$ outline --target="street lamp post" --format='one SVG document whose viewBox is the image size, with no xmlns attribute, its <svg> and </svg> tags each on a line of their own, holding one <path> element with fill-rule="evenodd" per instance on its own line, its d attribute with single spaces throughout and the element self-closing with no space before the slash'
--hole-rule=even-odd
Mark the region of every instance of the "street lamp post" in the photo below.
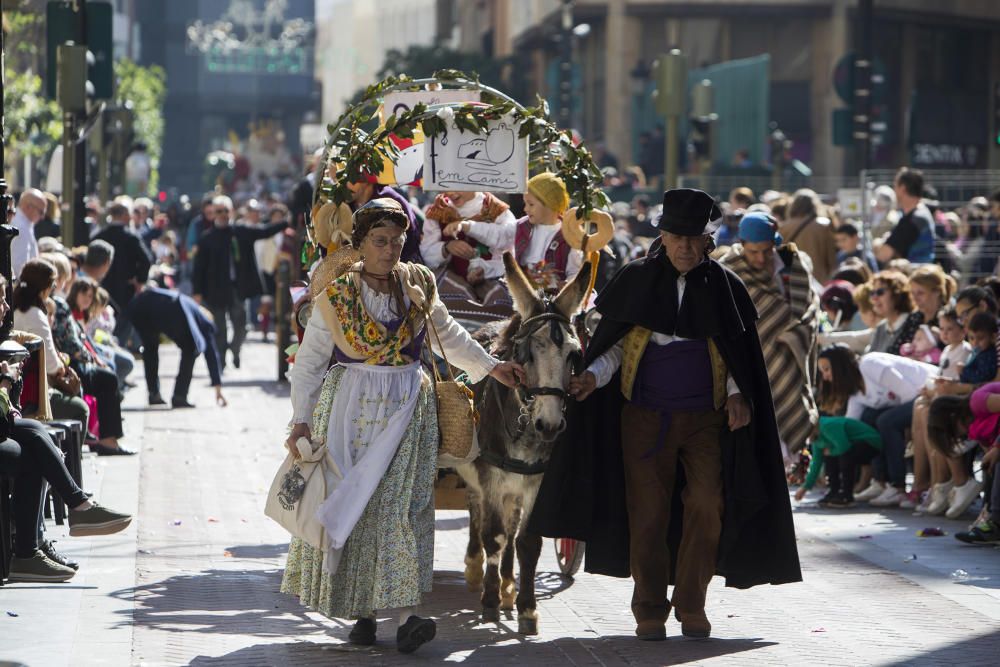
<svg viewBox="0 0 1000 667">
<path fill-rule="evenodd" d="M 18 231 L 8 224 L 8 212 L 12 209 L 13 197 L 7 193 L 8 185 L 4 177 L 5 161 L 5 117 L 4 108 L 5 102 L 4 95 L 5 73 L 5 36 L 2 29 L 3 15 L 3 7 L 0 3 L 0 272 L 6 279 L 6 297 L 9 304 L 12 299 L 12 287 L 13 283 L 11 249 L 11 241 L 18 235 Z M 0 326 L 0 340 L 7 338 L 13 326 L 13 310 L 9 308 Z"/>
<path fill-rule="evenodd" d="M 872 36 L 873 0 L 858 0 L 858 53 L 855 63 L 854 79 L 855 83 L 854 98 L 854 121 L 853 136 L 855 140 L 857 156 L 857 170 L 862 171 L 867 170 L 870 162 L 871 130 L 872 60 Z"/>
<path fill-rule="evenodd" d="M 560 40 L 559 91 L 559 126 L 564 129 L 572 129 L 572 72 L 573 0 L 562 0 Z"/>
</svg>

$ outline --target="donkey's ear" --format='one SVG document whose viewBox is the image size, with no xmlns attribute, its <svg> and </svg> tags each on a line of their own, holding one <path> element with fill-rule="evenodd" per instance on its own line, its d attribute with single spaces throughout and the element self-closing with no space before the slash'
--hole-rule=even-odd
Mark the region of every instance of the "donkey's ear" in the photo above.
<svg viewBox="0 0 1000 667">
<path fill-rule="evenodd" d="M 515 260 L 513 254 L 508 251 L 503 254 L 503 258 L 509 291 L 513 300 L 515 309 L 524 319 L 540 313 L 544 310 L 544 305 L 536 291 Z"/>
<path fill-rule="evenodd" d="M 590 261 L 585 261 L 577 275 L 573 280 L 565 285 L 553 302 L 556 309 L 559 313 L 570 319 L 577 313 L 587 298 L 587 293 L 592 269 Z"/>
</svg>

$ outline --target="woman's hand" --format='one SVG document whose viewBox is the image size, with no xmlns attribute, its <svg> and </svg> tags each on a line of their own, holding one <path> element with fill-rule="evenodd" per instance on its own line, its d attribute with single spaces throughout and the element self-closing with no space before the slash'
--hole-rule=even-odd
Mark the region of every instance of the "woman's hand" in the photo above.
<svg viewBox="0 0 1000 667">
<path fill-rule="evenodd" d="M 461 233 L 467 231 L 467 225 L 466 221 L 459 221 L 448 224 L 442 231 L 442 235 L 447 237 L 456 238 Z"/>
<path fill-rule="evenodd" d="M 962 394 L 962 384 L 957 381 L 939 377 L 935 379 L 935 395 L 939 396 L 954 395 Z"/>
<path fill-rule="evenodd" d="M 10 375 L 16 381 L 20 378 L 21 368 L 21 364 L 11 364 L 5 361 L 0 363 L 0 374 Z"/>
<path fill-rule="evenodd" d="M 471 286 L 475 286 L 485 281 L 485 272 L 483 268 L 479 267 L 471 267 L 467 273 L 467 281 Z"/>
<path fill-rule="evenodd" d="M 1000 447 L 995 446 L 988 450 L 983 457 L 981 463 L 983 470 L 993 470 L 998 460 L 1000 460 Z"/>
<path fill-rule="evenodd" d="M 806 494 L 807 490 L 804 486 L 800 486 L 795 493 L 794 497 L 796 501 L 802 501 Z"/>
<path fill-rule="evenodd" d="M 596 376 L 590 371 L 585 371 L 580 375 L 575 375 L 571 377 L 569 382 L 568 393 L 576 398 L 577 401 L 584 401 L 597 387 Z"/>
<path fill-rule="evenodd" d="M 490 371 L 489 375 L 506 386 L 513 387 L 524 381 L 526 376 L 523 368 L 519 363 L 508 361 L 500 363 Z"/>
<path fill-rule="evenodd" d="M 299 438 L 303 437 L 311 441 L 312 437 L 310 427 L 304 423 L 298 423 L 293 425 L 289 435 L 285 442 L 285 446 L 294 458 L 299 458 L 298 450 L 295 445 Z"/>
<path fill-rule="evenodd" d="M 445 247 L 449 254 L 464 259 L 469 260 L 475 257 L 475 249 L 465 241 L 455 240 L 447 243 Z"/>
<path fill-rule="evenodd" d="M 227 407 L 228 403 L 223 394 L 221 386 L 215 386 L 215 396 L 216 404 L 220 407 Z"/>
</svg>

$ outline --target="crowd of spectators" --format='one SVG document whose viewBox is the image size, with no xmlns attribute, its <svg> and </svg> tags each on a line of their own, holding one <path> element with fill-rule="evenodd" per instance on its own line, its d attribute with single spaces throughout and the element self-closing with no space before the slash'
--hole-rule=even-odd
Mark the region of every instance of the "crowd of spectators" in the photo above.
<svg viewBox="0 0 1000 667">
<path fill-rule="evenodd" d="M 753 211 L 769 214 L 784 244 L 792 244 L 811 258 L 822 314 L 818 327 L 814 394 L 820 417 L 814 435 L 804 450 L 788 452 L 789 477 L 801 501 L 813 486 L 825 483 L 826 491 L 817 504 L 842 511 L 860 503 L 958 519 L 975 510 L 979 515 L 956 538 L 972 544 L 1000 544 L 1000 484 L 993 472 L 998 450 L 1000 374 L 997 345 L 998 314 L 997 237 L 1000 192 L 974 199 L 957 211 L 944 211 L 933 199 L 932 190 L 918 170 L 903 168 L 897 173 L 893 187 L 875 190 L 870 222 L 849 219 L 809 189 L 789 194 L 767 192 L 758 199 L 745 187 L 732 191 L 717 244 L 740 244 L 739 221 Z"/>
<path fill-rule="evenodd" d="M 1000 244 L 1000 191 L 951 211 L 941 208 L 919 170 L 901 169 L 892 185 L 873 190 L 868 220 L 852 219 L 812 190 L 755 193 L 745 186 L 730 191 L 715 238 L 716 257 L 741 244 L 741 220 L 771 220 L 783 249 L 794 248 L 805 260 L 818 296 L 817 341 L 808 388 L 820 417 L 806 445 L 786 451 L 789 478 L 801 500 L 814 485 L 827 488 L 818 505 L 843 511 L 859 503 L 959 518 L 979 507 L 979 516 L 958 538 L 971 543 L 1000 543 L 998 485 L 993 474 L 1000 423 L 1000 367 L 997 338 Z M 148 199 L 86 200 L 89 243 L 70 249 L 60 243 L 59 199 L 33 189 L 23 192 L 9 222 L 20 232 L 12 243 L 14 328 L 41 338 L 51 416 L 85 423 L 88 447 L 99 455 L 131 455 L 120 405 L 136 360 L 144 361 L 149 406 L 167 404 L 160 392 L 158 350 L 162 337 L 173 339 L 183 353 L 170 407 L 187 408 L 194 359 L 204 354 L 219 405 L 225 405 L 221 375 L 227 365 L 241 367 L 241 347 L 249 328 L 266 338 L 273 325 L 274 278 L 281 254 L 295 250 L 315 180 L 300 181 L 287 203 L 270 193 L 235 201 L 223 194 L 209 193 L 193 206 L 185 200 L 164 207 Z M 596 285 L 598 291 L 622 265 L 644 255 L 659 233 L 655 223 L 658 213 L 641 169 L 618 171 L 613 156 L 603 156 L 607 188 L 616 231 L 601 259 Z M 17 488 L 33 489 L 43 477 L 72 504 L 71 527 L 92 504 L 66 483 L 50 441 L 10 404 L 8 441 L 0 446 L 4 470 L 30 480 Z M 24 526 L 38 524 L 38 503 L 18 499 L 17 563 L 22 576 L 66 580 L 73 571 L 48 541 Z M 359 198 L 394 197 L 414 216 L 413 256 L 418 258 L 425 211 L 433 202 L 426 192 L 359 186 Z M 108 527 L 127 526 L 127 516 L 100 508 Z M 12 365 L 0 366 L 0 389 L 19 381 Z"/>
<path fill-rule="evenodd" d="M 202 215 L 192 218 L 180 206 L 163 210 L 148 198 L 119 197 L 103 205 L 92 197 L 86 203 L 88 242 L 73 248 L 62 245 L 58 198 L 31 188 L 21 193 L 8 221 L 18 232 L 11 243 L 12 285 L 10 305 L 0 296 L 0 316 L 13 311 L 13 339 L 38 341 L 36 377 L 21 376 L 25 364 L 0 362 L 0 474 L 14 478 L 14 551 L 10 572 L 11 581 L 66 581 L 73 576 L 78 565 L 58 552 L 44 534 L 41 517 L 44 482 L 69 506 L 70 535 L 108 534 L 125 528 L 132 517 L 98 506 L 79 487 L 43 423 L 50 419 L 80 422 L 86 448 L 100 456 L 133 455 L 121 408 L 125 393 L 136 386 L 129 379 L 138 359 L 144 363 L 149 406 L 164 406 L 159 383 L 159 346 L 164 336 L 174 341 L 182 354 L 170 406 L 176 409 L 194 407 L 188 398 L 195 359 L 203 354 L 219 406 L 227 405 L 221 387 L 227 351 L 236 368 L 246 329 L 248 307 L 265 314 L 252 320 L 266 335 L 282 230 L 288 226 L 288 210 L 281 201 L 248 201 L 237 211 L 228 197 L 214 194 L 203 202 Z M 22 392 L 28 385 L 41 387 L 37 402 Z M 227 339 L 226 316 L 234 323 L 231 339 Z"/>
</svg>

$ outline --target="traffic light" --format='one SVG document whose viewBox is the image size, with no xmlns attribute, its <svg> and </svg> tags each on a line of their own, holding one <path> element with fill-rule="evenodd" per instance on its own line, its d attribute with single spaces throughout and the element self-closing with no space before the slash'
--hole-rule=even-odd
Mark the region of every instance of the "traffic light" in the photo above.
<svg viewBox="0 0 1000 667">
<path fill-rule="evenodd" d="M 86 112 L 88 100 L 92 98 L 94 93 L 94 87 L 87 77 L 89 62 L 92 58 L 86 47 L 69 44 L 62 44 L 57 47 L 57 91 L 56 98 L 59 105 L 64 111 L 75 112 Z"/>
<path fill-rule="evenodd" d="M 712 125 L 719 117 L 714 111 L 714 98 L 711 80 L 705 79 L 696 84 L 692 89 L 692 112 L 689 119 L 691 126 L 690 142 L 696 156 L 700 159 L 712 160 Z"/>
<path fill-rule="evenodd" d="M 684 116 L 686 107 L 687 77 L 687 69 L 686 58 L 679 50 L 675 49 L 669 53 L 661 56 L 654 63 L 654 76 L 657 83 L 657 87 L 654 96 L 658 113 L 664 116 Z"/>
<path fill-rule="evenodd" d="M 86 2 L 84 19 L 80 20 L 79 9 L 74 8 L 76 4 L 84 5 L 64 0 L 50 0 L 46 8 L 46 42 L 48 67 L 47 92 L 50 99 L 57 99 L 57 73 L 58 47 L 69 43 L 86 46 L 92 55 L 87 65 L 85 79 L 91 81 L 94 99 L 112 99 L 114 92 L 112 18 L 112 5 L 105 2 Z"/>
</svg>

